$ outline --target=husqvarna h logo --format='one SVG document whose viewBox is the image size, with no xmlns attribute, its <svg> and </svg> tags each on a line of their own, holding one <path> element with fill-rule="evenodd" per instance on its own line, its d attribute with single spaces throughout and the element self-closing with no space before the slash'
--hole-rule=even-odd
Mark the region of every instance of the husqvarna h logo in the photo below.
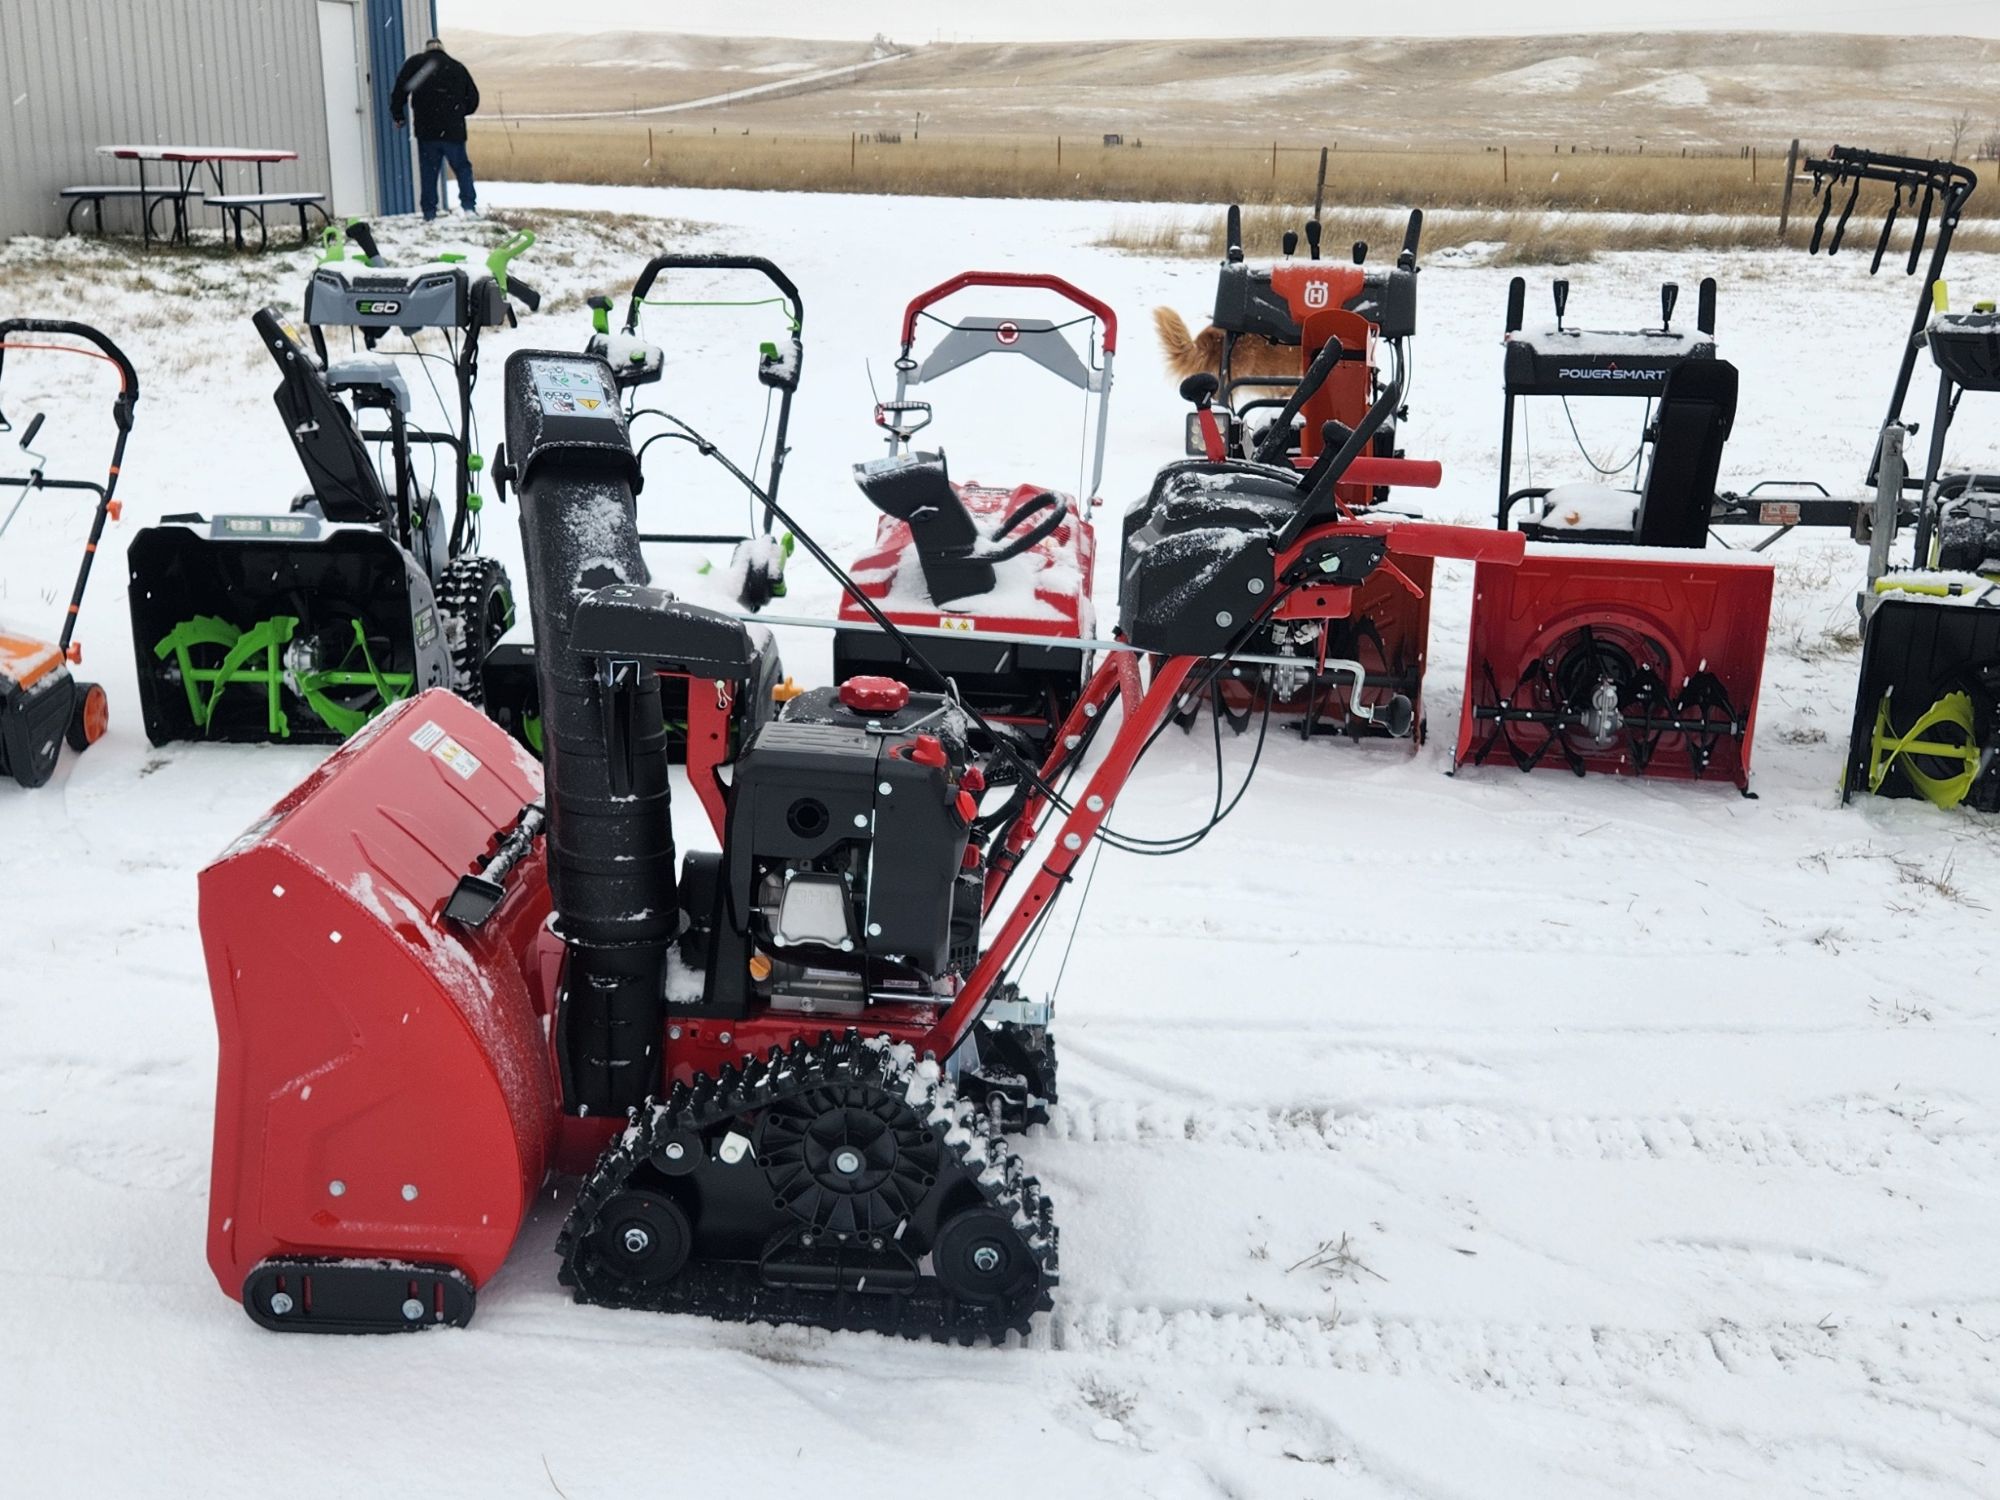
<svg viewBox="0 0 2000 1500">
<path fill-rule="evenodd" d="M 1330 286 L 1325 280 L 1308 281 L 1305 286 L 1303 296 L 1304 305 L 1311 309 L 1323 309 L 1329 305 L 1330 297 Z"/>
</svg>

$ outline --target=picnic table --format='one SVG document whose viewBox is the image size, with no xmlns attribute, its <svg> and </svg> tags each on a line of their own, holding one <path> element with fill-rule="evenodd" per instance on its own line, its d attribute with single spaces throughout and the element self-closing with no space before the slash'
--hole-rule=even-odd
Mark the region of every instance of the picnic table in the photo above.
<svg viewBox="0 0 2000 1500">
<path fill-rule="evenodd" d="M 297 160 L 297 151 L 280 148 L 140 143 L 97 146 L 98 155 L 138 163 L 140 181 L 136 189 L 123 186 L 88 186 L 65 189 L 62 195 L 72 199 L 71 216 L 80 202 L 94 199 L 101 227 L 103 201 L 112 197 L 136 197 L 139 201 L 143 241 L 149 249 L 154 236 L 152 214 L 159 202 L 172 204 L 171 242 L 187 243 L 190 237 L 187 205 L 203 166 L 208 169 L 216 190 L 210 199 L 226 209 L 237 207 L 237 244 L 242 245 L 241 209 L 256 204 L 261 225 L 261 204 L 272 199 L 264 190 L 263 172 L 265 164 Z M 257 194 L 227 196 L 222 169 L 229 163 L 252 163 L 257 169 Z M 147 183 L 148 163 L 165 163 L 172 171 L 173 185 Z M 315 201 L 324 196 L 316 194 L 280 194 L 284 201 Z M 302 227 L 305 205 L 300 206 Z"/>
</svg>

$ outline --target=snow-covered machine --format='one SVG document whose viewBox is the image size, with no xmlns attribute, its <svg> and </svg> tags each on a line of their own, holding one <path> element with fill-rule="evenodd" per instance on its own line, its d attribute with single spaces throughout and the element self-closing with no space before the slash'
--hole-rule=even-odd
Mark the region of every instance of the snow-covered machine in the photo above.
<svg viewBox="0 0 2000 1500">
<path fill-rule="evenodd" d="M 1218 462 L 1195 507 L 1163 502 L 1126 543 L 1122 623 L 1040 757 L 944 690 L 946 675 L 885 611 L 870 617 L 926 683 L 866 675 L 792 697 L 752 734 L 690 736 L 688 774 L 721 847 L 677 858 L 670 817 L 661 673 L 688 677 L 694 701 L 742 704 L 758 658 L 745 622 L 651 588 L 634 511 L 639 468 L 611 367 L 588 355 L 522 352 L 507 363 L 508 476 L 518 491 L 546 730 L 542 763 L 471 706 L 440 691 L 395 706 L 333 756 L 201 876 L 201 923 L 221 1041 L 208 1255 L 223 1290 L 272 1330 L 384 1332 L 465 1323 L 552 1170 L 583 1174 L 558 1244 L 562 1278 L 581 1301 L 753 1320 L 996 1342 L 1049 1306 L 1059 1272 L 1051 1202 L 1003 1137 L 1054 1097 L 1049 1001 L 1021 987 L 1023 955 L 1094 841 L 1129 843 L 1105 823 L 1134 764 L 1189 692 L 1200 693 L 1282 613 L 1340 617 L 1377 571 L 1436 556 L 1519 556 L 1519 536 L 1345 516 L 1331 497 L 1358 460 L 1370 484 L 1399 482 L 1413 465 L 1360 456 L 1397 396 L 1387 392 L 1340 450 L 1310 474 Z M 832 562 L 782 509 L 777 516 L 828 567 Z"/>
<path fill-rule="evenodd" d="M 842 596 L 833 647 L 836 678 L 867 672 L 913 681 L 901 644 L 875 622 L 881 612 L 907 630 L 930 633 L 927 655 L 985 717 L 1039 743 L 1063 720 L 1090 675 L 1095 534 L 1092 518 L 1103 477 L 1119 319 L 1112 307 L 1060 278 L 1047 274 L 973 271 L 960 274 L 912 298 L 903 312 L 894 397 L 876 404 L 875 422 L 888 433 L 888 456 L 855 466 L 856 482 L 881 514 L 873 547 L 851 569 L 856 588 Z M 932 421 L 933 405 L 910 394 L 980 359 L 1001 354 L 1021 357 L 1081 392 L 1090 444 L 1088 466 L 1074 495 L 1033 482 L 995 485 L 952 479 L 944 451 L 915 451 L 911 440 Z M 968 288 L 1047 291 L 1074 303 L 1080 315 L 1066 321 L 1014 315 L 942 316 L 931 309 Z M 939 324 L 943 333 L 919 361 L 915 351 L 921 323 Z M 1084 328 L 1081 348 L 1071 329 Z"/>
<path fill-rule="evenodd" d="M 19 491 L 0 520 L 2 539 L 27 500 L 48 492 L 83 492 L 97 499 L 87 541 L 56 640 L 0 626 L 0 771 L 26 789 L 44 785 L 54 773 L 64 743 L 81 753 L 104 734 L 108 724 L 107 696 L 100 685 L 78 678 L 71 669 L 82 662 L 82 645 L 74 638 L 81 605 L 106 523 L 118 513 L 116 490 L 139 397 L 139 380 L 129 359 L 108 336 L 90 325 L 67 320 L 15 318 L 0 320 L 0 375 L 9 352 L 32 357 L 50 353 L 86 357 L 112 366 L 119 383 L 110 408 L 115 434 L 108 472 L 103 482 L 49 475 L 45 459 L 33 449 L 48 414 L 42 409 L 30 416 L 14 444 L 30 461 L 27 474 L 0 474 L 0 493 Z M 0 410 L 0 434 L 15 431 L 4 412 Z"/>
<path fill-rule="evenodd" d="M 365 224 L 328 232 L 327 255 L 307 283 L 301 325 L 273 306 L 252 315 L 257 338 L 282 373 L 274 399 L 308 481 L 285 512 L 171 515 L 135 535 L 128 551 L 131 614 L 143 720 L 153 744 L 182 740 L 339 742 L 388 705 L 434 686 L 448 687 L 478 701 L 484 657 L 513 621 L 513 599 L 504 568 L 479 550 L 482 471 L 472 407 L 481 331 L 513 323 L 513 301 L 535 308 L 540 298 L 508 265 L 534 238 L 518 231 L 475 268 L 454 255 L 407 270 L 384 265 Z M 452 405 L 431 429 L 416 422 L 403 359 L 414 359 L 435 391 L 426 361 L 441 360 L 453 373 Z M 422 449 L 444 453 L 454 489 L 451 518 L 416 462 Z M 327 330 L 347 330 L 353 347 L 330 351 Z M 444 353 L 417 342 L 424 331 L 437 331 Z M 369 446 L 389 454 L 386 473 Z M 384 342 L 400 330 L 405 345 Z"/>
</svg>

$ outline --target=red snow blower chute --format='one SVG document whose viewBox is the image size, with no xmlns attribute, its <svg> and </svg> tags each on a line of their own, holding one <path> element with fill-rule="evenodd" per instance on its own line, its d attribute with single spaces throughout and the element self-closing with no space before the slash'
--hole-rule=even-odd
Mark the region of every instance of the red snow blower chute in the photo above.
<svg viewBox="0 0 2000 1500">
<path fill-rule="evenodd" d="M 469 704 L 438 690 L 397 706 L 365 729 L 202 875 L 201 922 L 221 1041 L 208 1259 L 225 1292 L 268 1329 L 386 1332 L 466 1322 L 551 1169 L 584 1174 L 558 1243 L 562 1279 L 583 1302 L 967 1341 L 1004 1338 L 1049 1305 L 1059 1270 L 1050 1202 L 1002 1134 L 1040 1116 L 1055 1094 L 1049 1001 L 1022 988 L 1023 957 L 1093 841 L 1132 846 L 1105 822 L 1134 764 L 1188 693 L 1200 693 L 1282 608 L 1342 614 L 1375 572 L 1433 556 L 1518 556 L 1518 536 L 1343 517 L 1332 494 L 1396 398 L 1389 392 L 1340 451 L 1303 480 L 1282 470 L 1211 465 L 1207 510 L 1163 505 L 1127 543 L 1122 625 L 1040 758 L 944 689 L 947 676 L 885 612 L 870 616 L 926 684 L 869 675 L 796 695 L 750 736 L 690 735 L 688 777 L 710 813 L 721 850 L 675 856 L 660 673 L 688 676 L 695 702 L 741 703 L 758 657 L 744 622 L 649 587 L 634 512 L 638 467 L 610 367 L 584 355 L 523 352 L 507 363 L 507 459 L 496 471 L 518 491 L 546 729 L 544 767 Z M 776 515 L 837 578 L 839 569 L 783 509 Z"/>
<path fill-rule="evenodd" d="M 25 788 L 41 787 L 53 775 L 63 743 L 81 753 L 104 734 L 109 717 L 103 687 L 76 677 L 70 669 L 82 661 L 81 645 L 74 639 L 78 615 L 105 525 L 119 510 L 114 496 L 139 396 L 139 382 L 131 362 L 107 336 L 86 324 L 64 320 L 0 319 L 0 374 L 9 355 L 69 354 L 101 361 L 115 369 L 119 385 L 110 407 L 115 433 L 108 473 L 103 482 L 48 476 L 43 458 L 33 449 L 47 413 L 35 412 L 15 441 L 32 465 L 27 475 L 0 475 L 0 497 L 10 489 L 19 491 L 0 520 L 2 539 L 27 501 L 49 491 L 78 491 L 97 497 L 92 523 L 59 633 L 55 641 L 0 626 L 0 771 Z M 4 412 L 0 411 L 0 434 L 14 431 Z"/>
<path fill-rule="evenodd" d="M 1745 522 L 1777 528 L 1833 519 L 1818 498 L 1719 497 L 1717 477 L 1736 409 L 1737 371 L 1715 353 L 1715 283 L 1702 282 L 1695 331 L 1673 328 L 1678 286 L 1664 286 L 1659 328 L 1606 331 L 1567 324 L 1568 282 L 1555 282 L 1553 327 L 1524 332 L 1525 282 L 1510 285 L 1503 376 L 1506 397 L 1497 522 L 1534 539 L 1519 568 L 1476 570 L 1464 703 L 1453 765 L 1509 761 L 1518 768 L 1729 781 L 1746 793 L 1773 583 L 1773 568 L 1752 552 L 1704 554 L 1711 525 Z M 1639 444 L 1622 466 L 1583 456 L 1599 477 L 1580 483 L 1514 489 L 1512 471 L 1519 405 L 1528 397 L 1555 397 L 1575 424 L 1570 401 L 1610 396 L 1645 402 Z M 1631 472 L 1631 487 L 1609 483 Z"/>
<path fill-rule="evenodd" d="M 875 623 L 873 612 L 885 613 L 906 631 L 928 638 L 927 659 L 954 679 L 965 701 L 993 723 L 1006 725 L 1038 744 L 1063 720 L 1089 675 L 1090 652 L 1080 643 L 1096 634 L 1091 594 L 1096 553 L 1091 511 L 1098 502 L 1106 451 L 1118 319 L 1108 304 L 1051 274 L 972 271 L 960 274 L 912 298 L 903 313 L 894 397 L 876 404 L 875 421 L 890 434 L 888 457 L 855 466 L 856 482 L 881 513 L 874 547 L 851 570 L 859 592 L 843 595 L 833 647 L 836 678 L 867 672 L 909 679 L 902 646 Z M 932 420 L 933 406 L 910 393 L 987 356 L 1019 355 L 1082 392 L 1093 438 L 1089 467 L 1073 495 L 1032 482 L 1000 486 L 952 479 L 944 452 L 915 452 L 911 440 Z M 1081 310 L 1070 320 L 991 314 L 946 319 L 930 309 L 967 288 L 1052 291 Z M 944 332 L 919 362 L 915 354 L 920 323 L 937 324 Z M 1081 350 L 1070 332 L 1087 329 Z"/>
</svg>

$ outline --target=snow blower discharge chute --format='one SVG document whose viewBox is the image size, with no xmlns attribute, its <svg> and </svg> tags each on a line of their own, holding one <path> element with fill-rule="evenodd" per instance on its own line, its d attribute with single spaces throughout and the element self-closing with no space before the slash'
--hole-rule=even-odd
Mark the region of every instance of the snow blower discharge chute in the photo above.
<svg viewBox="0 0 2000 1500">
<path fill-rule="evenodd" d="M 33 357 L 51 353 L 85 357 L 109 364 L 118 374 L 118 388 L 110 407 L 116 437 L 104 482 L 48 476 L 44 459 L 33 450 L 47 413 L 34 413 L 16 439 L 16 446 L 32 464 L 27 475 L 0 475 L 0 492 L 19 490 L 0 518 L 1 540 L 27 501 L 47 492 L 80 491 L 97 497 L 91 527 L 59 632 L 55 641 L 0 626 L 0 773 L 31 789 L 46 784 L 54 772 L 64 743 L 81 753 L 107 731 L 107 697 L 100 685 L 77 678 L 70 668 L 82 662 L 82 645 L 74 638 L 81 605 L 106 523 L 119 513 L 115 493 L 139 397 L 139 381 L 131 362 L 107 336 L 91 326 L 69 320 L 0 319 L 0 375 L 4 375 L 7 353 Z M 0 434 L 15 430 L 0 409 Z"/>
<path fill-rule="evenodd" d="M 221 1042 L 208 1250 L 220 1286 L 266 1328 L 386 1332 L 466 1322 L 551 1170 L 583 1174 L 558 1244 L 561 1278 L 581 1301 L 752 1320 L 996 1342 L 1049 1306 L 1060 1273 L 1051 1203 L 1003 1134 L 1039 1116 L 1055 1095 L 1050 1005 L 1019 987 L 1023 955 L 1094 841 L 1123 841 L 1105 821 L 1135 762 L 1189 693 L 1199 695 L 1282 607 L 1341 614 L 1375 571 L 1415 558 L 1520 556 L 1517 535 L 1346 517 L 1332 493 L 1388 413 L 1392 391 L 1312 474 L 1218 463 L 1208 470 L 1221 512 L 1158 508 L 1126 545 L 1121 639 L 1088 642 L 1097 664 L 1042 758 L 1027 759 L 965 704 L 905 682 L 869 675 L 794 696 L 752 734 L 690 736 L 688 773 L 721 847 L 676 857 L 660 674 L 687 676 L 696 701 L 741 702 L 759 658 L 745 622 L 651 588 L 634 519 L 638 466 L 610 367 L 586 355 L 522 352 L 507 361 L 507 477 L 518 491 L 544 723 L 545 767 L 469 704 L 436 690 L 395 706 L 328 760 L 202 876 L 201 922 Z M 1370 484 L 1423 476 L 1427 466 L 1371 458 Z M 780 509 L 777 516 L 824 566 L 833 561 Z M 919 671 L 928 638 L 903 639 Z"/>
<path fill-rule="evenodd" d="M 339 230 L 328 231 L 329 255 L 307 283 L 303 319 L 310 343 L 277 308 L 262 308 L 252 319 L 260 343 L 282 372 L 275 401 L 306 475 L 307 485 L 285 513 L 168 516 L 135 536 L 128 551 L 132 624 L 145 726 L 153 744 L 182 740 L 339 742 L 390 704 L 437 685 L 479 700 L 484 657 L 513 621 L 512 593 L 501 564 L 478 553 L 483 457 L 476 452 L 472 405 L 481 330 L 512 323 L 512 298 L 532 308 L 540 299 L 507 265 L 534 237 L 523 230 L 494 250 L 479 271 L 451 259 L 405 271 L 383 266 L 365 224 L 346 230 L 365 252 L 350 258 Z M 400 357 L 445 358 L 456 381 L 441 430 L 417 425 Z M 443 453 L 455 490 L 452 518 L 418 472 L 418 452 Z M 358 351 L 330 353 L 326 329 L 358 333 Z M 425 329 L 441 332 L 443 357 L 416 342 Z M 387 446 L 388 473 L 380 470 L 369 445 Z M 410 347 L 391 351 L 383 341 L 400 329 Z"/>
</svg>

